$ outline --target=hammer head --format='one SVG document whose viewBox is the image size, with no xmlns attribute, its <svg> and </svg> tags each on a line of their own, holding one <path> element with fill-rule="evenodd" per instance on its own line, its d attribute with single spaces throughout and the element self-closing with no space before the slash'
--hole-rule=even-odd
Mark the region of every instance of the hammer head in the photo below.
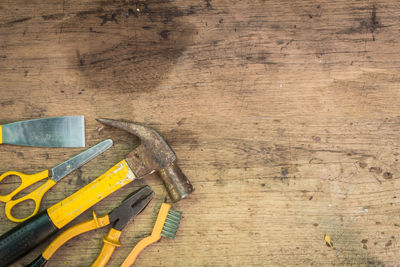
<svg viewBox="0 0 400 267">
<path fill-rule="evenodd" d="M 160 134 L 153 129 L 136 123 L 106 119 L 97 119 L 100 123 L 121 129 L 133 134 L 140 139 L 140 145 L 126 156 L 126 161 L 138 179 L 148 174 L 156 173 L 163 181 L 172 201 L 175 202 L 185 197 L 194 191 L 194 189 L 190 182 L 181 170 L 177 164 L 177 159 L 173 150 L 161 136 Z"/>
</svg>

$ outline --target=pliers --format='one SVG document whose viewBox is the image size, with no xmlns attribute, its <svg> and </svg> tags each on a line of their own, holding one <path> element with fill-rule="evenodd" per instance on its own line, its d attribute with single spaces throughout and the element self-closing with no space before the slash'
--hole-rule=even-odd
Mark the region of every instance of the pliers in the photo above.
<svg viewBox="0 0 400 267">
<path fill-rule="evenodd" d="M 93 211 L 93 219 L 78 224 L 70 228 L 64 232 L 55 239 L 48 246 L 41 255 L 28 265 L 26 266 L 35 267 L 44 266 L 53 254 L 66 242 L 76 236 L 89 231 L 106 226 L 111 223 L 114 223 L 107 235 L 103 237 L 104 244 L 102 249 L 96 260 L 95 260 L 91 266 L 94 267 L 105 266 L 112 254 L 115 248 L 116 247 L 120 246 L 119 239 L 122 230 L 130 220 L 141 212 L 146 207 L 153 197 L 154 193 L 149 186 L 145 186 L 130 195 L 116 208 L 108 214 L 103 216 L 99 217 Z"/>
</svg>

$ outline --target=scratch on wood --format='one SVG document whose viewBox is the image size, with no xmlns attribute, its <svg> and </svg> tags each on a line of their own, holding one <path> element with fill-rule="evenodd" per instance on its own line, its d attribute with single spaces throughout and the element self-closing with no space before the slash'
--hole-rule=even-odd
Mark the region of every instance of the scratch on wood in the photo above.
<svg viewBox="0 0 400 267">
<path fill-rule="evenodd" d="M 15 24 L 24 22 L 33 19 L 30 17 L 26 17 L 24 18 L 23 18 L 11 21 L 5 23 L 0 25 L 0 27 L 5 26 L 10 26 L 15 25 Z"/>
</svg>

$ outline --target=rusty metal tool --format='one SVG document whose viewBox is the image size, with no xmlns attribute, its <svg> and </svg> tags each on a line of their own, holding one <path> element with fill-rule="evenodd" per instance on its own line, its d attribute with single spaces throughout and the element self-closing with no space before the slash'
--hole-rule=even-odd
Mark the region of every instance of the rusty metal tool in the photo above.
<svg viewBox="0 0 400 267">
<path fill-rule="evenodd" d="M 176 155 L 163 138 L 154 130 L 148 127 L 133 123 L 104 119 L 98 119 L 101 123 L 119 128 L 135 135 L 141 140 L 140 145 L 130 153 L 121 161 L 95 180 L 70 196 L 49 208 L 45 211 L 31 218 L 4 234 L 0 238 L 0 265 L 7 265 L 17 260 L 30 251 L 42 242 L 74 219 L 86 210 L 112 193 L 136 179 L 140 179 L 149 174 L 157 173 L 163 181 L 170 196 L 172 201 L 178 201 L 193 192 L 194 188 L 178 166 Z"/>
<path fill-rule="evenodd" d="M 192 193 L 194 190 L 193 186 L 177 164 L 177 158 L 174 152 L 161 135 L 153 129 L 136 123 L 127 122 L 105 119 L 96 119 L 101 123 L 121 129 L 139 137 L 141 143 L 138 147 L 126 156 L 125 161 L 136 177 L 142 177 L 150 174 L 155 173 L 162 179 L 172 201 L 172 202 L 176 202 Z"/>
<path fill-rule="evenodd" d="M 50 243 L 40 256 L 25 267 L 40 267 L 44 266 L 56 251 L 68 241 L 76 236 L 95 229 L 103 227 L 112 223 L 113 225 L 110 229 L 107 235 L 103 237 L 104 244 L 102 249 L 96 260 L 93 262 L 92 267 L 100 267 L 105 266 L 111 257 L 116 247 L 120 247 L 119 238 L 123 229 L 127 224 L 147 206 L 154 196 L 154 193 L 149 186 L 145 186 L 130 195 L 116 208 L 108 214 L 98 217 L 93 210 L 93 219 L 78 224 L 68 229 L 61 234 Z"/>
</svg>

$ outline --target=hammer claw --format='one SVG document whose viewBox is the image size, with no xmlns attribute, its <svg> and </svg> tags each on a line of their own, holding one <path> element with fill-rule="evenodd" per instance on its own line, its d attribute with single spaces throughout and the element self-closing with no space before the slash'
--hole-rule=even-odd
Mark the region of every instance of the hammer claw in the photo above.
<svg viewBox="0 0 400 267">
<path fill-rule="evenodd" d="M 105 125 L 115 127 L 128 132 L 137 136 L 143 140 L 144 139 L 148 139 L 146 138 L 148 134 L 158 134 L 153 130 L 139 124 L 135 123 L 114 120 L 102 118 L 98 118 L 97 121 Z"/>
</svg>

